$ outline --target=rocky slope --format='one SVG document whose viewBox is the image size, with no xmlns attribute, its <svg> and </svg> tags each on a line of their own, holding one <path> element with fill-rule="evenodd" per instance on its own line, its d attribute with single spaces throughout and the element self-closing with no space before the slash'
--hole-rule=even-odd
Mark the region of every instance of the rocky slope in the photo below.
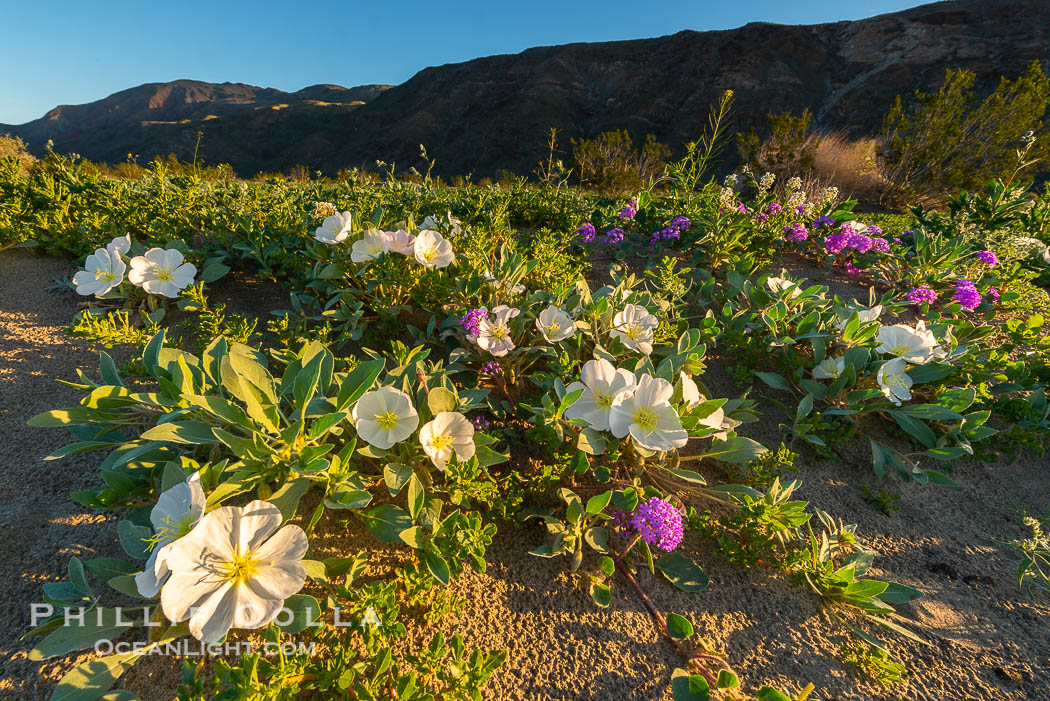
<svg viewBox="0 0 1050 701">
<path fill-rule="evenodd" d="M 556 126 L 565 145 L 572 136 L 591 136 L 608 129 L 627 128 L 637 135 L 652 133 L 675 148 L 702 132 L 709 105 L 726 89 L 735 90 L 737 127 L 764 124 L 766 112 L 811 109 L 820 128 L 844 129 L 855 135 L 872 133 L 895 95 L 937 88 L 947 68 L 967 68 L 977 72 L 980 89 L 991 89 L 1003 74 L 1014 78 L 1034 59 L 1050 71 L 1050 3 L 1045 0 L 952 0 L 858 21 L 806 26 L 754 23 L 731 31 L 685 32 L 653 39 L 545 47 L 426 69 L 398 87 L 365 86 L 348 90 L 334 86 L 316 86 L 291 94 L 239 84 L 214 85 L 190 81 L 142 86 L 88 105 L 57 108 L 41 119 L 21 126 L 0 128 L 22 137 L 37 151 L 51 138 L 57 150 L 78 152 L 91 159 L 117 162 L 133 152 L 143 159 L 173 151 L 188 158 L 200 130 L 204 135 L 201 153 L 209 162 L 228 161 L 242 174 L 305 164 L 331 172 L 347 166 L 371 166 L 378 158 L 405 166 L 417 164 L 420 143 L 437 159 L 437 172 L 489 175 L 505 167 L 524 174 L 544 156 L 546 132 Z"/>
</svg>

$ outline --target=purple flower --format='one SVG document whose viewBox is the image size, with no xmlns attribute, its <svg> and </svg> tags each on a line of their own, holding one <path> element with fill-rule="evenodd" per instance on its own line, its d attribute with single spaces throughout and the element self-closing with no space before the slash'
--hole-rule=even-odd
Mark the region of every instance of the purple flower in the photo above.
<svg viewBox="0 0 1050 701">
<path fill-rule="evenodd" d="M 809 233 L 805 226 L 801 223 L 796 223 L 783 227 L 782 231 L 786 236 L 787 240 L 795 242 L 801 242 L 807 240 Z"/>
<path fill-rule="evenodd" d="M 805 213 L 805 206 L 804 204 L 800 204 L 795 207 L 795 211 L 798 216 L 803 216 Z"/>
<path fill-rule="evenodd" d="M 875 225 L 868 225 L 866 232 L 871 236 L 878 236 L 884 233 L 883 229 Z"/>
<path fill-rule="evenodd" d="M 681 215 L 672 220 L 671 225 L 676 228 L 680 231 L 684 231 L 690 228 L 692 222 L 687 216 Z"/>
<path fill-rule="evenodd" d="M 766 208 L 766 212 L 772 215 L 777 214 L 781 212 L 783 208 L 779 203 L 775 202 L 770 202 Z"/>
<path fill-rule="evenodd" d="M 632 199 L 625 208 L 620 211 L 619 216 L 620 219 L 631 219 L 635 217 L 636 213 L 636 202 Z"/>
<path fill-rule="evenodd" d="M 845 272 L 850 275 L 858 275 L 862 272 L 860 268 L 856 267 L 851 261 L 847 261 L 845 265 Z"/>
<path fill-rule="evenodd" d="M 998 265 L 999 261 L 995 253 L 988 251 L 981 251 L 976 253 L 978 259 L 992 269 Z"/>
<path fill-rule="evenodd" d="M 824 215 L 814 220 L 813 224 L 813 228 L 816 229 L 826 226 L 830 227 L 834 226 L 835 222 L 830 216 Z"/>
<path fill-rule="evenodd" d="M 630 520 L 630 525 L 641 537 L 648 544 L 666 552 L 670 552 L 676 549 L 681 542 L 684 534 L 684 527 L 682 515 L 671 503 L 663 499 L 653 497 L 641 504 Z"/>
<path fill-rule="evenodd" d="M 759 223 L 764 223 L 768 218 L 768 214 L 764 213 L 758 213 L 756 217 L 757 221 L 761 222 Z"/>
<path fill-rule="evenodd" d="M 462 317 L 460 322 L 463 328 L 469 335 L 476 336 L 480 335 L 480 323 L 489 318 L 487 312 L 483 309 L 469 309 Z"/>
<path fill-rule="evenodd" d="M 848 223 L 843 223 L 840 227 L 840 232 L 846 235 L 857 234 L 856 230 Z"/>
<path fill-rule="evenodd" d="M 847 236 L 842 233 L 828 235 L 825 240 L 825 248 L 828 253 L 833 254 L 837 254 L 845 249 Z"/>
<path fill-rule="evenodd" d="M 913 236 L 916 233 L 912 230 L 910 230 L 902 232 L 901 237 Z"/>
<path fill-rule="evenodd" d="M 499 363 L 493 360 L 494 361 L 489 361 L 483 364 L 479 374 L 483 377 L 489 377 L 494 378 L 502 375 L 502 369 Z"/>
<path fill-rule="evenodd" d="M 623 240 L 625 233 L 623 229 L 618 227 L 615 227 L 604 233 L 604 242 L 607 244 L 614 244 Z"/>
<path fill-rule="evenodd" d="M 857 233 L 849 233 L 846 237 L 846 246 L 852 249 L 859 253 L 865 253 L 871 249 L 873 245 L 872 239 L 865 234 Z"/>
<path fill-rule="evenodd" d="M 894 237 L 893 242 L 898 245 L 903 244 L 903 242 L 900 238 L 896 237 Z"/>
<path fill-rule="evenodd" d="M 953 296 L 953 300 L 959 303 L 964 310 L 970 311 L 976 308 L 981 302 L 981 296 L 977 290 L 973 282 L 966 279 L 959 279 L 954 282 L 956 290 Z"/>
<path fill-rule="evenodd" d="M 747 212 L 747 209 L 744 203 L 739 201 L 735 203 L 735 204 L 737 211 L 742 214 Z"/>
<path fill-rule="evenodd" d="M 891 250 L 889 242 L 883 238 L 872 238 L 872 250 L 879 252 L 885 253 Z"/>
<path fill-rule="evenodd" d="M 927 284 L 923 284 L 908 291 L 906 295 L 906 299 L 915 306 L 919 306 L 924 303 L 928 303 L 932 304 L 938 298 L 938 294 Z"/>
<path fill-rule="evenodd" d="M 660 232 L 661 236 L 664 240 L 680 240 L 680 229 L 672 225 L 667 227 Z"/>
<path fill-rule="evenodd" d="M 992 304 L 996 304 L 999 300 L 1001 295 L 995 287 L 989 287 L 989 294 L 992 299 Z"/>
<path fill-rule="evenodd" d="M 577 228 L 576 233 L 582 243 L 590 244 L 594 242 L 596 235 L 596 228 L 589 222 L 584 222 Z"/>
<path fill-rule="evenodd" d="M 492 424 L 488 419 L 483 416 L 479 415 L 478 416 L 470 417 L 470 421 L 476 430 L 486 430 L 490 428 Z"/>
</svg>

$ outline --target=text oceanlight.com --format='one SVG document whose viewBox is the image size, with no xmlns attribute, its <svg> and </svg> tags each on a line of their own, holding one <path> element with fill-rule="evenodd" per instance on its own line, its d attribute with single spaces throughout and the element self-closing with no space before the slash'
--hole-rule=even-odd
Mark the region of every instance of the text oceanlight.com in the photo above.
<svg viewBox="0 0 1050 701">
<path fill-rule="evenodd" d="M 313 655 L 317 643 L 298 643 L 287 641 L 279 643 L 271 642 L 258 643 L 245 641 L 209 644 L 188 638 L 161 644 L 157 644 L 144 641 L 124 641 L 98 640 L 94 646 L 94 652 L 101 655 L 120 654 L 135 652 L 140 652 L 146 655 L 197 656 L 236 656 L 249 654 L 278 655 L 290 656 L 297 655 Z"/>
</svg>

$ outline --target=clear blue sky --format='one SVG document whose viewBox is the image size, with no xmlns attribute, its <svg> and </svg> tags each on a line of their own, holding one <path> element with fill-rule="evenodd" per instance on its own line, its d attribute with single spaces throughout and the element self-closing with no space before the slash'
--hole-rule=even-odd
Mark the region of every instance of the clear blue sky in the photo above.
<svg viewBox="0 0 1050 701">
<path fill-rule="evenodd" d="M 199 0 L 66 0 L 0 0 L 0 123 L 17 124 L 39 117 L 55 105 L 86 103 L 139 84 L 189 78 L 213 82 L 240 82 L 292 91 L 321 82 L 350 86 L 369 83 L 401 84 L 422 68 L 494 54 L 517 52 L 533 46 L 585 41 L 604 41 L 659 36 L 685 29 L 705 30 L 734 28 L 752 21 L 806 24 L 861 18 L 924 4 L 914 0 L 607 0 L 600 2 L 577 0 L 473 0 L 455 3 L 378 0 L 367 2 Z"/>
</svg>

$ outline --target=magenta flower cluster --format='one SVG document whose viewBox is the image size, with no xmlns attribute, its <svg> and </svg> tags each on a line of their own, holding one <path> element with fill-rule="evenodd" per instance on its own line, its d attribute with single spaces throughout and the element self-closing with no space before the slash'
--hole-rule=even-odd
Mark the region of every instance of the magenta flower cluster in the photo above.
<svg viewBox="0 0 1050 701">
<path fill-rule="evenodd" d="M 907 300 L 915 306 L 919 306 L 925 303 L 934 303 L 939 295 L 927 284 L 923 284 L 908 291 L 906 295 Z"/>
<path fill-rule="evenodd" d="M 493 360 L 485 363 L 482 366 L 479 374 L 483 377 L 489 377 L 494 378 L 502 375 L 502 368 L 498 362 Z"/>
<path fill-rule="evenodd" d="M 478 308 L 468 310 L 463 316 L 460 323 L 463 328 L 469 335 L 476 336 L 480 334 L 480 323 L 489 319 L 487 312 L 483 309 Z"/>
<path fill-rule="evenodd" d="M 649 245 L 652 247 L 656 246 L 660 240 L 676 241 L 680 239 L 681 232 L 691 228 L 691 220 L 683 214 L 670 221 L 672 222 L 666 227 L 652 232 Z"/>
<path fill-rule="evenodd" d="M 668 501 L 655 497 L 649 499 L 640 505 L 630 520 L 630 525 L 641 537 L 648 544 L 666 552 L 670 552 L 676 549 L 681 542 L 684 534 L 684 526 L 682 514 Z"/>
<path fill-rule="evenodd" d="M 809 232 L 802 223 L 797 222 L 783 227 L 782 231 L 786 236 L 787 241 L 799 242 L 807 240 L 809 236 Z"/>
<path fill-rule="evenodd" d="M 826 215 L 822 215 L 814 220 L 812 224 L 814 229 L 818 229 L 826 226 L 829 227 L 834 226 L 835 222 L 830 216 Z"/>
<path fill-rule="evenodd" d="M 492 424 L 487 418 L 481 415 L 470 417 L 469 420 L 476 430 L 486 430 L 490 428 Z"/>
<path fill-rule="evenodd" d="M 604 242 L 607 244 L 614 244 L 622 241 L 625 235 L 625 231 L 622 228 L 616 227 L 605 232 L 604 237 Z"/>
<path fill-rule="evenodd" d="M 981 296 L 973 282 L 967 279 L 962 278 L 955 281 L 955 292 L 953 296 L 953 300 L 959 303 L 964 310 L 970 311 L 976 308 L 981 302 Z"/>
<path fill-rule="evenodd" d="M 777 214 L 781 212 L 783 208 L 779 203 L 775 202 L 770 202 L 766 208 L 766 213 L 773 215 Z"/>
<path fill-rule="evenodd" d="M 576 230 L 576 234 L 582 243 L 590 244 L 594 242 L 597 233 L 595 227 L 589 222 L 582 222 Z"/>
<path fill-rule="evenodd" d="M 633 219 L 636 215 L 636 200 L 631 200 L 625 208 L 620 211 L 619 216 L 620 219 Z"/>
<path fill-rule="evenodd" d="M 976 253 L 979 260 L 990 268 L 994 268 L 998 265 L 999 261 L 995 253 L 990 251 L 980 251 Z"/>
</svg>

